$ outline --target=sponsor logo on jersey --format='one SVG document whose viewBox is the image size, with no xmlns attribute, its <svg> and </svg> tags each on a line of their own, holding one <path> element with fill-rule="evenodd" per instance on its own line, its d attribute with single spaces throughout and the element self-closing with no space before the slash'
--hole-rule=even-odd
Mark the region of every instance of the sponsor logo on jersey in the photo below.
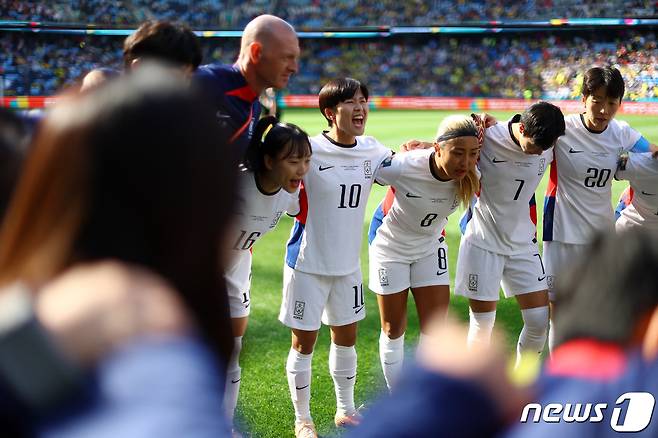
<svg viewBox="0 0 658 438">
<path fill-rule="evenodd" d="M 334 166 L 327 166 L 323 167 L 321 164 L 319 167 L 319 171 L 323 171 L 336 167 Z"/>
<path fill-rule="evenodd" d="M 617 398 L 611 412 L 607 403 L 550 403 L 543 406 L 538 403 L 530 403 L 525 406 L 520 417 L 520 423 L 537 423 L 541 421 L 547 423 L 587 423 L 600 423 L 608 417 L 611 429 L 617 432 L 639 432 L 644 430 L 651 422 L 655 405 L 655 398 L 650 392 L 627 392 Z"/>
<path fill-rule="evenodd" d="M 540 158 L 539 163 L 538 175 L 542 175 L 545 171 L 546 165 L 546 159 L 544 158 Z"/>
<path fill-rule="evenodd" d="M 303 319 L 305 307 L 305 302 L 301 301 L 295 301 L 295 304 L 293 316 L 296 319 Z"/>
<path fill-rule="evenodd" d="M 503 163 L 508 161 L 506 160 L 497 160 L 497 159 L 495 156 L 492 161 L 494 161 L 492 162 L 496 164 L 499 163 Z"/>
<path fill-rule="evenodd" d="M 571 154 L 581 153 L 585 151 L 583 150 L 574 150 L 573 147 L 570 147 L 569 151 L 567 151 Z"/>
<path fill-rule="evenodd" d="M 655 196 L 656 194 L 646 192 L 643 190 L 640 192 L 644 195 L 651 196 Z"/>
<path fill-rule="evenodd" d="M 549 290 L 552 290 L 554 287 L 554 276 L 552 275 L 548 275 L 547 278 L 547 285 Z"/>
<path fill-rule="evenodd" d="M 421 198 L 421 196 L 416 195 L 412 194 L 409 192 L 407 192 L 405 196 L 408 198 Z"/>
<path fill-rule="evenodd" d="M 387 286 L 389 285 L 389 281 L 386 268 L 379 268 L 378 272 L 379 278 L 379 282 L 381 286 Z"/>
<path fill-rule="evenodd" d="M 468 288 L 470 291 L 477 292 L 478 288 L 478 275 L 476 274 L 469 274 L 468 283 Z"/>
<path fill-rule="evenodd" d="M 372 176 L 372 171 L 371 160 L 365 160 L 363 164 L 364 174 L 365 179 L 370 179 Z"/>
</svg>

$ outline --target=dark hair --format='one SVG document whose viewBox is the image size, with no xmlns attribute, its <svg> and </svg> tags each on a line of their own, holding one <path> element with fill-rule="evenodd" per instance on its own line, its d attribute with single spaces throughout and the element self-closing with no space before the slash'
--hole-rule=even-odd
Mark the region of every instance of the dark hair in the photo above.
<svg viewBox="0 0 658 438">
<path fill-rule="evenodd" d="M 146 21 L 132 34 L 125 39 L 123 52 L 124 68 L 129 71 L 133 60 L 140 58 L 148 58 L 181 66 L 191 65 L 194 71 L 202 62 L 202 51 L 197 37 L 188 27 L 166 21 Z"/>
<path fill-rule="evenodd" d="M 645 231 L 635 229 L 622 233 L 604 233 L 597 235 L 578 263 L 556 285 L 555 317 L 556 335 L 556 342 L 560 343 L 577 338 L 593 338 L 603 341 L 612 342 L 628 347 L 643 318 L 658 306 L 658 240 Z"/>
<path fill-rule="evenodd" d="M 367 87 L 356 79 L 350 78 L 339 78 L 331 80 L 322 87 L 319 94 L 319 107 L 321 112 L 327 121 L 329 126 L 332 127 L 332 122 L 325 114 L 325 109 L 330 108 L 334 108 L 340 103 L 353 97 L 360 88 L 360 90 L 367 101 L 369 97 L 369 93 Z"/>
<path fill-rule="evenodd" d="M 91 93 L 76 96 L 58 103 L 44 119 L 35 139 L 10 208 L 0 231 L 0 284 L 8 284 L 20 280 L 31 286 L 46 282 L 77 263 L 111 259 L 142 266 L 158 274 L 175 287 L 194 318 L 201 334 L 223 360 L 229 357 L 233 342 L 229 320 L 227 296 L 221 270 L 220 249 L 234 204 L 233 197 L 237 159 L 227 144 L 228 133 L 220 130 L 210 104 L 191 91 L 176 74 L 147 65 Z"/>
<path fill-rule="evenodd" d="M 19 116 L 12 111 L 8 109 L 0 107 L 0 221 L 1 223 L 6 210 L 19 174 L 26 151 L 27 143 L 29 137 L 27 125 Z"/>
<path fill-rule="evenodd" d="M 584 76 L 582 88 L 582 94 L 585 98 L 593 94 L 598 89 L 602 87 L 605 89 L 606 97 L 616 98 L 621 102 L 622 99 L 625 93 L 625 86 L 623 78 L 619 70 L 614 67 L 609 66 L 605 67 L 595 67 L 588 70 Z"/>
<path fill-rule="evenodd" d="M 556 106 L 544 101 L 540 101 L 530 106 L 522 113 L 520 121 L 523 125 L 524 129 L 524 135 L 532 139 L 535 145 L 540 147 L 542 150 L 546 150 L 553 146 L 558 137 L 565 134 L 565 124 L 564 117 L 560 109 Z"/>
<path fill-rule="evenodd" d="M 245 154 L 243 165 L 248 169 L 254 172 L 260 172 L 265 170 L 264 156 L 269 156 L 276 159 L 280 153 L 285 150 L 287 151 L 283 159 L 296 154 L 301 157 L 310 156 L 312 151 L 309 139 L 307 133 L 294 124 L 282 123 L 272 116 L 268 116 L 259 120 L 257 124 Z"/>
</svg>

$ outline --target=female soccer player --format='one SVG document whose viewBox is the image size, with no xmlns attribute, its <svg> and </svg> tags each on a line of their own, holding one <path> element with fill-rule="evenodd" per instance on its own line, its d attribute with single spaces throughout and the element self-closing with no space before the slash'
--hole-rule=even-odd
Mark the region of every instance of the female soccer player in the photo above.
<svg viewBox="0 0 658 438">
<path fill-rule="evenodd" d="M 543 238 L 549 294 L 562 268 L 573 265 L 583 254 L 588 243 L 596 231 L 613 231 L 614 217 L 611 205 L 611 181 L 617 167 L 618 155 L 623 151 L 645 152 L 658 150 L 656 146 L 649 143 L 642 135 L 627 124 L 614 119 L 622 100 L 625 89 L 624 81 L 619 71 L 613 67 L 594 67 L 585 72 L 582 89 L 582 98 L 585 108 L 584 113 L 570 115 L 565 118 L 566 134 L 559 139 L 554 150 L 554 159 L 551 164 L 550 177 L 544 202 Z M 549 338 L 549 346 L 552 345 L 553 334 Z"/>
<path fill-rule="evenodd" d="M 630 185 L 621 196 L 615 213 L 617 218 L 615 225 L 617 232 L 637 227 L 644 228 L 658 235 L 658 160 L 647 153 L 631 153 L 627 158 L 621 161 L 620 166 L 615 175 L 616 178 L 628 180 Z"/>
<path fill-rule="evenodd" d="M 481 190 L 473 207 L 466 212 L 458 259 L 454 293 L 469 298 L 470 316 L 469 343 L 488 343 L 494 323 L 500 285 L 507 297 L 514 296 L 519 303 L 524 325 L 518 340 L 517 359 L 524 350 L 540 354 L 545 345 L 549 314 L 546 276 L 537 245 L 536 234 L 535 191 L 552 157 L 552 146 L 565 130 L 564 118 L 559 108 L 546 102 L 538 102 L 505 123 L 499 123 L 486 130 L 479 165 L 481 173 Z"/>
<path fill-rule="evenodd" d="M 413 292 L 422 333 L 426 331 L 430 319 L 437 311 L 446 312 L 449 301 L 449 283 L 447 245 L 441 233 L 447 222 L 447 217 L 456 210 L 460 202 L 467 206 L 472 196 L 479 191 L 479 173 L 475 167 L 479 152 L 478 129 L 471 117 L 455 115 L 448 117 L 440 124 L 434 147 L 396 155 L 383 163 L 377 173 L 377 181 L 392 186 L 376 211 L 370 225 L 369 240 L 369 288 L 377 294 L 382 329 L 379 344 L 380 360 L 389 391 L 395 383 L 402 367 L 404 352 L 404 335 L 407 323 L 407 306 L 408 288 Z"/>
<path fill-rule="evenodd" d="M 356 348 L 357 322 L 365 317 L 365 310 L 359 257 L 366 203 L 374 178 L 375 170 L 392 152 L 372 137 L 363 136 L 368 116 L 368 89 L 358 81 L 348 77 L 329 81 L 319 92 L 319 107 L 329 126 L 329 130 L 311 138 L 313 153 L 310 170 L 303 180 L 300 196 L 301 211 L 296 217 L 288 244 L 284 269 L 283 299 L 278 320 L 292 329 L 292 347 L 288 356 L 286 370 L 296 418 L 295 433 L 298 437 L 317 437 L 310 410 L 311 359 L 321 322 L 331 327 L 331 341 L 329 367 L 334 382 L 337 400 L 336 425 L 341 426 L 359 424 L 354 402 L 354 388 L 357 366 Z"/>
<path fill-rule="evenodd" d="M 308 135 L 294 124 L 280 123 L 272 116 L 261 119 L 258 123 L 245 154 L 244 167 L 239 179 L 241 199 L 235 224 L 227 240 L 231 247 L 225 274 L 227 286 L 234 339 L 234 349 L 227 367 L 225 406 L 229 420 L 232 420 L 237 402 L 241 377 L 241 369 L 239 365 L 239 356 L 250 310 L 250 285 L 252 256 L 251 249 L 254 243 L 275 227 L 284 212 L 295 216 L 299 211 L 299 189 L 302 179 L 308 170 L 311 157 L 311 148 Z"/>
</svg>

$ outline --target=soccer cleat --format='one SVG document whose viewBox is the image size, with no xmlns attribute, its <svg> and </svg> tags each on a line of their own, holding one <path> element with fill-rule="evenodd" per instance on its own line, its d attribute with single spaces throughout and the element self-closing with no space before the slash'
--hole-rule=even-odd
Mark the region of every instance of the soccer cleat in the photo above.
<svg viewBox="0 0 658 438">
<path fill-rule="evenodd" d="M 351 414 L 336 414 L 334 419 L 336 427 L 347 427 L 345 428 L 355 427 L 359 425 L 362 419 L 361 415 L 358 410 Z"/>
<path fill-rule="evenodd" d="M 317 433 L 313 422 L 303 422 L 295 421 L 295 438 L 319 438 Z"/>
</svg>

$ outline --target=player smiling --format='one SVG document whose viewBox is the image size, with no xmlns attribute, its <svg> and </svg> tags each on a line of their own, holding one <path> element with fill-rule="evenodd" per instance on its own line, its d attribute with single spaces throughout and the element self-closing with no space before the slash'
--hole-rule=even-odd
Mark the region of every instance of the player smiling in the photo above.
<svg viewBox="0 0 658 438">
<path fill-rule="evenodd" d="M 268 232 L 274 229 L 283 213 L 294 215 L 299 212 L 298 190 L 303 176 L 308 172 L 311 156 L 311 147 L 306 133 L 293 124 L 280 123 L 272 116 L 260 120 L 256 126 L 254 135 L 247 149 L 244 164 L 245 168 L 240 174 L 240 202 L 237 216 L 231 233 L 226 240 L 231 246 L 229 250 L 227 267 L 225 272 L 234 340 L 234 349 L 227 366 L 227 374 L 225 394 L 225 405 L 228 418 L 232 420 L 237 401 L 241 377 L 241 369 L 239 365 L 239 357 L 250 311 L 250 287 L 252 256 L 251 249 L 255 242 Z"/>
<path fill-rule="evenodd" d="M 328 82 L 321 90 L 319 96 L 320 109 L 329 126 L 329 130 L 311 138 L 313 153 L 310 170 L 303 180 L 300 196 L 301 211 L 296 220 L 287 245 L 282 304 L 278 319 L 292 330 L 292 347 L 288 356 L 286 370 L 296 418 L 295 433 L 298 437 L 317 437 L 310 410 L 311 359 L 321 322 L 330 327 L 332 341 L 329 356 L 329 369 L 334 382 L 337 401 L 335 420 L 337 426 L 358 425 L 359 418 L 354 401 L 354 387 L 357 371 L 357 356 L 355 346 L 357 334 L 357 322 L 365 317 L 365 310 L 359 257 L 366 204 L 377 167 L 393 153 L 372 137 L 364 136 L 368 113 L 368 88 L 355 79 L 342 78 Z"/>
</svg>

